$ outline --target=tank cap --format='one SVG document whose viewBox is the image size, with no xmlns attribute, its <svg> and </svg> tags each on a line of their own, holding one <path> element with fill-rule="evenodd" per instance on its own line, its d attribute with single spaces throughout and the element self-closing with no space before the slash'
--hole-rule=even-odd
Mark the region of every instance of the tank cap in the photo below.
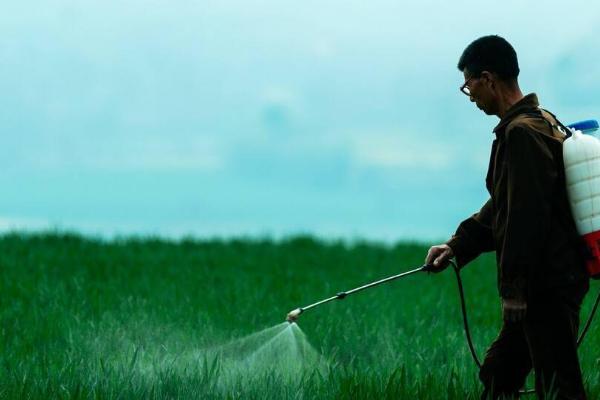
<svg viewBox="0 0 600 400">
<path fill-rule="evenodd" d="M 567 125 L 568 127 L 572 129 L 577 130 L 584 132 L 589 131 L 594 131 L 598 129 L 599 128 L 599 124 L 597 120 L 584 120 Z"/>
</svg>

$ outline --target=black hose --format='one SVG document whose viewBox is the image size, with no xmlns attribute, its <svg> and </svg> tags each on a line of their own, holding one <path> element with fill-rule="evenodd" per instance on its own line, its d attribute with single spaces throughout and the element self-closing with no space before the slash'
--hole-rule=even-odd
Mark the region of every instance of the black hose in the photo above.
<svg viewBox="0 0 600 400">
<path fill-rule="evenodd" d="M 464 292 L 462 282 L 460 275 L 460 270 L 454 261 L 450 260 L 456 275 L 461 304 L 461 308 L 463 317 L 463 322 L 464 328 L 466 335 L 467 340 L 471 354 L 476 364 L 479 369 L 481 368 L 481 363 L 478 358 L 476 353 L 474 347 L 471 337 L 467 316 Z"/>
<path fill-rule="evenodd" d="M 600 292 L 596 298 L 593 308 L 583 329 L 577 341 L 577 347 L 580 347 L 579 346 L 583 340 L 591 324 L 592 319 L 597 309 L 600 302 Z"/>
<path fill-rule="evenodd" d="M 460 269 L 453 260 L 449 260 L 450 264 L 452 265 L 456 275 L 461 304 L 461 309 L 463 317 L 463 323 L 466 336 L 470 351 L 473 359 L 479 369 L 481 369 L 481 363 L 476 354 L 472 340 L 468 323 L 467 315 L 464 292 L 462 282 L 460 275 Z M 597 309 L 600 302 L 600 291 L 599 291 L 592 309 L 584 327 L 577 341 L 577 347 L 579 347 L 585 336 L 590 326 Z M 531 394 L 535 393 L 535 389 L 524 389 L 519 391 L 520 394 Z"/>
</svg>

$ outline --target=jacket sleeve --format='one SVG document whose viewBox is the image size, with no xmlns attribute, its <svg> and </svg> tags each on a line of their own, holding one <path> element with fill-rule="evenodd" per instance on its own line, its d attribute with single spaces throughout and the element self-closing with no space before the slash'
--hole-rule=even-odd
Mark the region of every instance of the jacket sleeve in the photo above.
<svg viewBox="0 0 600 400">
<path fill-rule="evenodd" d="M 504 231 L 497 235 L 502 238 L 498 245 L 501 249 L 500 269 L 501 273 L 499 284 L 500 294 L 503 298 L 525 298 L 532 269 L 537 268 L 543 258 L 544 243 L 548 232 L 548 222 L 551 216 L 551 200 L 553 183 L 558 173 L 551 153 L 540 134 L 518 126 L 506 132 L 506 153 L 504 166 L 506 183 L 506 206 L 501 215 Z"/>
<path fill-rule="evenodd" d="M 456 258 L 457 266 L 461 268 L 482 253 L 495 250 L 494 239 L 492 229 L 492 211 L 491 198 L 483 206 L 480 211 L 469 218 L 461 222 L 456 232 L 449 241 L 446 242 L 452 249 Z"/>
</svg>

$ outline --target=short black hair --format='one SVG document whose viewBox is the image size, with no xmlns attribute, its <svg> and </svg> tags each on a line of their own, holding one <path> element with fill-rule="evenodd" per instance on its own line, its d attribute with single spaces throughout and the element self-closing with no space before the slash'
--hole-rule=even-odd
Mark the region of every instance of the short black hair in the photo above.
<svg viewBox="0 0 600 400">
<path fill-rule="evenodd" d="M 473 76 L 478 76 L 483 71 L 487 71 L 495 73 L 503 80 L 512 80 L 517 78 L 520 71 L 516 52 L 510 43 L 503 38 L 497 35 L 489 35 L 478 38 L 466 47 L 461 56 L 457 66 L 460 71 L 466 70 Z"/>
</svg>

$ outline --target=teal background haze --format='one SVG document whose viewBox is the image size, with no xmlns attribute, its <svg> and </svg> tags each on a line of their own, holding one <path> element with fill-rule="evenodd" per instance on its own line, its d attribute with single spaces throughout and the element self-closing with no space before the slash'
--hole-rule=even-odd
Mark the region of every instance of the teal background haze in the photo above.
<svg viewBox="0 0 600 400">
<path fill-rule="evenodd" d="M 455 66 L 464 47 L 479 36 L 496 33 L 511 41 L 520 57 L 522 91 L 538 93 L 542 105 L 557 113 L 566 122 L 600 117 L 600 6 L 590 1 L 551 2 L 331 1 L 47 1 L 7 2 L 0 13 L 0 128 L 3 134 L 0 149 L 0 226 L 1 230 L 59 228 L 106 236 L 125 234 L 193 235 L 202 236 L 315 234 L 327 237 L 362 238 L 390 241 L 400 239 L 438 240 L 447 238 L 461 220 L 478 210 L 488 196 L 483 186 L 496 117 L 485 116 L 457 90 L 464 80 Z"/>
</svg>

